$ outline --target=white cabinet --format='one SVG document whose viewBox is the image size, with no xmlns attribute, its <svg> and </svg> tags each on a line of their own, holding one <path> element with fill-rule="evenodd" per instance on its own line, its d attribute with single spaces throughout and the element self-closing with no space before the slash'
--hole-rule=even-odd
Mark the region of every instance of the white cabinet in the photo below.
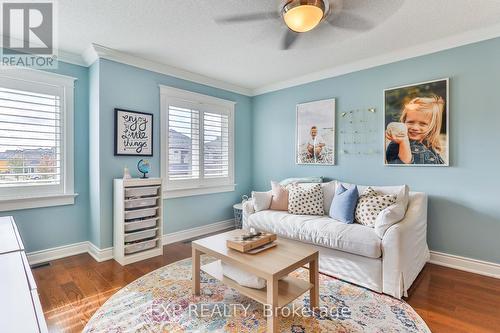
<svg viewBox="0 0 500 333">
<path fill-rule="evenodd" d="M 162 244 L 163 226 L 163 217 L 162 182 L 160 178 L 149 178 L 147 179 L 136 178 L 132 179 L 114 179 L 114 259 L 122 265 L 126 265 L 138 261 L 163 254 Z"/>
<path fill-rule="evenodd" d="M 40 332 L 47 332 L 47 328 L 43 313 L 38 296 L 37 287 L 24 251 L 24 247 L 13 218 L 9 217 L 0 217 L 0 317 L 0 332 L 27 332 L 31 333 Z"/>
</svg>

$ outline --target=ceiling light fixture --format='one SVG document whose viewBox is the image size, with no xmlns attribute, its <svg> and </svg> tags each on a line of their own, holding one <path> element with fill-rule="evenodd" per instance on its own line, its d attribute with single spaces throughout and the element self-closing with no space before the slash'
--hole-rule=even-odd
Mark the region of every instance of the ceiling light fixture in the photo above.
<svg viewBox="0 0 500 333">
<path fill-rule="evenodd" d="M 325 4 L 323 0 L 290 0 L 283 6 L 282 15 L 287 26 L 292 30 L 296 32 L 306 32 L 315 28 L 322 20 L 325 14 Z"/>
</svg>

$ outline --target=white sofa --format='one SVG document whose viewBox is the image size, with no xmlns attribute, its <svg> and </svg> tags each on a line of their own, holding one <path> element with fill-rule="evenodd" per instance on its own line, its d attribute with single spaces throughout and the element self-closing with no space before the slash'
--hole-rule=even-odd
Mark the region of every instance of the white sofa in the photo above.
<svg viewBox="0 0 500 333">
<path fill-rule="evenodd" d="M 334 220 L 327 216 L 292 215 L 285 211 L 262 210 L 256 213 L 251 199 L 243 204 L 243 228 L 247 229 L 252 227 L 262 231 L 273 232 L 280 236 L 311 244 L 319 250 L 320 258 L 319 267 L 321 272 L 364 287 L 399 298 L 407 295 L 407 291 L 429 258 L 429 252 L 426 239 L 427 223 L 427 194 L 416 192 L 409 192 L 407 209 L 403 219 L 389 227 L 381 237 L 376 233 L 374 229 L 360 224 L 347 224 Z"/>
</svg>

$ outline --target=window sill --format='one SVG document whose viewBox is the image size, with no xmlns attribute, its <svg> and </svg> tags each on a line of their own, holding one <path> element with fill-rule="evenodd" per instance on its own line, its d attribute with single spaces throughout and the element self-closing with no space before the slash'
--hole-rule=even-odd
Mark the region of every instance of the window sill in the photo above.
<svg viewBox="0 0 500 333">
<path fill-rule="evenodd" d="M 163 194 L 163 198 L 166 199 L 184 197 L 211 194 L 235 191 L 235 184 L 230 185 L 225 185 L 209 187 L 203 187 L 191 188 L 171 190 L 164 190 Z"/>
<path fill-rule="evenodd" d="M 75 193 L 76 194 L 49 195 L 45 196 L 29 197 L 7 198 L 0 198 L 0 211 L 7 211 L 27 209 L 36 208 L 57 206 L 68 205 L 73 205 L 75 201 L 75 197 L 79 194 Z"/>
</svg>

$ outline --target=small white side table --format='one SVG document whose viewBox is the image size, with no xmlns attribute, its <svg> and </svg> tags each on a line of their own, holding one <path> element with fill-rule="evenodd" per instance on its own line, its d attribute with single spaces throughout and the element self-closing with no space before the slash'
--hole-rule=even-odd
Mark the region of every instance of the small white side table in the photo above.
<svg viewBox="0 0 500 333">
<path fill-rule="evenodd" d="M 237 229 L 241 229 L 242 227 L 242 203 L 238 203 L 233 205 L 234 214 L 235 222 L 235 228 Z"/>
</svg>

